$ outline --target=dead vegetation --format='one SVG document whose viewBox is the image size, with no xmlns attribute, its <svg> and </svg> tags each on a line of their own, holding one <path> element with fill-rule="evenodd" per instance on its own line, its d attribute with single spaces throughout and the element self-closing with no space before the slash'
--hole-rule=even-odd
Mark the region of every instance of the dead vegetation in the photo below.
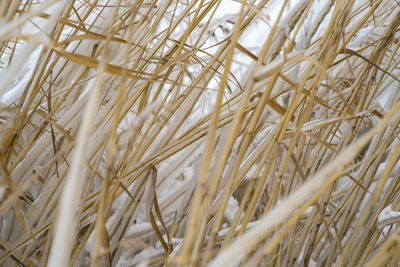
<svg viewBox="0 0 400 267">
<path fill-rule="evenodd" d="M 129 266 L 137 264 L 179 266 L 230 266 L 236 263 L 244 266 L 399 266 L 398 246 L 400 214 L 399 120 L 400 116 L 399 82 L 399 40 L 400 8 L 397 1 L 381 0 L 318 1 L 314 0 L 284 1 L 235 1 L 51 0 L 2 0 L 0 4 L 0 226 L 0 262 L 5 266 Z"/>
</svg>

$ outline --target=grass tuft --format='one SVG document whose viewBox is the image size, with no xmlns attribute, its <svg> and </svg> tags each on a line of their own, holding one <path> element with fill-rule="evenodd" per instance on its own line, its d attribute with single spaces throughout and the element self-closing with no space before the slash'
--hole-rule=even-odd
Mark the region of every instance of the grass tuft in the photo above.
<svg viewBox="0 0 400 267">
<path fill-rule="evenodd" d="M 133 1 L 127 0 L 65 1 L 7 0 L 0 3 L 0 265 L 5 266 L 260 266 L 398 266 L 397 242 L 400 232 L 400 151 L 399 132 L 400 110 L 399 80 L 400 42 L 400 7 L 396 1 L 358 1 L 270 0 L 248 1 L 215 0 L 175 1 Z"/>
</svg>

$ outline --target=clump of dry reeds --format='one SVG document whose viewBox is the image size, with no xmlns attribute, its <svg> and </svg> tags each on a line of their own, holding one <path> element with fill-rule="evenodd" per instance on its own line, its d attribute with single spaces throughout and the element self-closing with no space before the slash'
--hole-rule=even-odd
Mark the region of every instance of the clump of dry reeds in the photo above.
<svg viewBox="0 0 400 267">
<path fill-rule="evenodd" d="M 179 266 L 259 266 L 379 266 L 397 266 L 399 261 L 398 244 L 400 216 L 399 117 L 400 8 L 397 1 L 384 0 L 316 1 L 311 0 L 285 1 L 211 1 L 50 0 L 6 0 L 0 2 L 0 262 L 5 266 L 129 266 L 137 264 Z"/>
</svg>

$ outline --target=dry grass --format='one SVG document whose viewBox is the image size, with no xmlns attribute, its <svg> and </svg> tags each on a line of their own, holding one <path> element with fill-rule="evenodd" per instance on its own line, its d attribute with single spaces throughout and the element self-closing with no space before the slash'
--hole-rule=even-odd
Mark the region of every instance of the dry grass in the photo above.
<svg viewBox="0 0 400 267">
<path fill-rule="evenodd" d="M 68 1 L 4 0 L 0 2 L 0 204 L 0 262 L 5 266 L 129 266 L 137 264 L 179 266 L 230 266 L 238 263 L 242 266 L 399 266 L 398 239 L 400 235 L 400 165 L 399 118 L 400 7 L 398 2 L 389 0 L 317 1 L 313 0 L 279 1 L 266 0 L 229 2 L 216 0 L 187 1 L 73 0 Z M 219 15 L 228 7 L 237 7 L 232 15 Z"/>
</svg>

